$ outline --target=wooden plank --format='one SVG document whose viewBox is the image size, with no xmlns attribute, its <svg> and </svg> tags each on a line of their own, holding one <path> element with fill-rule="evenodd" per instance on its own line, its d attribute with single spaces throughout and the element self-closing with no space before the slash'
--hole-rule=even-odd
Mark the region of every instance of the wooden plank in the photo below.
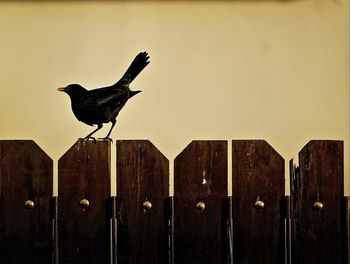
<svg viewBox="0 0 350 264">
<path fill-rule="evenodd" d="M 297 236 L 296 225 L 298 220 L 295 218 L 296 204 L 298 193 L 297 191 L 300 185 L 300 168 L 295 164 L 293 159 L 289 161 L 290 175 L 290 198 L 291 196 L 290 203 L 291 232 L 290 236 L 291 240 L 291 247 L 290 245 L 291 250 L 290 255 L 291 253 L 290 259 L 291 257 L 291 263 L 294 263 L 296 251 L 294 246 L 297 241 Z"/>
<path fill-rule="evenodd" d="M 49 199 L 52 195 L 53 185 L 53 163 L 51 159 L 34 141 L 28 140 L 1 140 L 0 143 L 0 263 L 30 263 L 45 264 L 50 263 L 51 259 L 49 217 L 50 219 L 49 204 Z M 25 208 L 25 201 L 31 200 L 34 204 L 28 203 L 28 207 L 35 205 L 32 209 Z"/>
<path fill-rule="evenodd" d="M 232 196 L 230 196 L 226 198 L 226 201 L 224 206 L 226 214 L 224 217 L 227 221 L 226 228 L 226 234 L 225 243 L 228 243 L 224 246 L 226 247 L 228 252 L 226 262 L 228 264 L 233 264 L 233 224 L 232 205 L 233 205 L 232 200 Z"/>
<path fill-rule="evenodd" d="M 286 195 L 285 200 L 285 236 L 285 259 L 286 259 L 285 263 L 287 264 L 291 264 L 291 240 L 291 227 L 292 223 L 291 218 L 291 197 Z"/>
<path fill-rule="evenodd" d="M 68 263 L 72 264 L 77 263 L 110 263 L 110 225 L 107 208 L 106 210 L 107 199 L 110 197 L 110 143 L 106 141 L 99 141 L 95 142 L 86 140 L 79 140 L 58 160 L 58 221 L 59 255 L 59 263 Z M 80 204 L 83 199 L 89 200 L 89 207 L 83 209 Z"/>
<path fill-rule="evenodd" d="M 174 162 L 174 195 L 175 199 L 174 218 L 174 251 L 175 263 L 180 264 L 184 264 L 188 263 L 195 264 L 204 264 L 227 263 L 228 259 L 227 226 L 227 214 L 224 207 L 227 194 L 227 141 L 192 141 L 176 158 Z"/>
<path fill-rule="evenodd" d="M 234 263 L 246 264 L 251 263 L 267 264 L 284 263 L 285 240 L 284 227 L 284 218 L 282 214 L 283 207 L 281 205 L 284 199 L 284 159 L 266 142 L 262 140 L 234 140 L 232 143 L 232 153 L 233 214 L 233 255 Z"/>
<path fill-rule="evenodd" d="M 290 210 L 290 232 L 288 235 L 289 242 L 290 244 L 289 248 L 289 252 L 287 252 L 290 263 L 294 263 L 293 262 L 294 257 L 293 257 L 295 249 L 294 248 L 294 244 L 297 238 L 296 237 L 297 232 L 296 232 L 295 228 L 296 228 L 295 209 L 295 205 L 294 201 L 296 201 L 296 196 L 297 192 L 296 191 L 299 185 L 298 180 L 300 179 L 299 174 L 300 176 L 300 170 L 298 166 L 295 163 L 293 159 L 292 158 L 289 162 L 289 172 L 290 194 L 290 202 L 289 206 Z"/>
<path fill-rule="evenodd" d="M 341 217 L 342 213 L 341 206 L 344 188 L 343 183 L 343 141 L 338 141 L 318 140 L 316 141 L 311 141 L 299 152 L 299 172 L 296 176 L 292 185 L 295 186 L 293 192 L 293 215 L 295 227 L 293 229 L 293 263 L 301 263 L 336 264 L 345 263 L 342 244 L 343 238 L 343 234 Z M 320 202 L 317 206 L 316 202 Z"/>
<path fill-rule="evenodd" d="M 170 264 L 174 264 L 174 197 L 172 196 L 173 197 L 168 197 L 165 201 L 166 214 L 165 217 L 165 225 L 167 228 L 167 232 L 166 236 L 168 239 L 168 246 L 167 261 L 164 263 Z"/>
<path fill-rule="evenodd" d="M 54 264 L 58 264 L 58 197 L 56 196 L 51 198 L 50 199 L 50 213 L 51 231 L 51 235 L 52 253 L 52 259 L 51 263 Z"/>
<path fill-rule="evenodd" d="M 345 262 L 343 263 L 350 263 L 350 196 L 345 196 L 343 202 L 343 217 L 342 217 L 344 225 L 344 231 L 345 229 L 344 236 L 344 242 L 345 240 L 344 247 L 344 258 Z"/>
<path fill-rule="evenodd" d="M 117 264 L 117 204 L 118 204 L 116 196 L 111 196 L 109 200 L 110 205 L 109 208 L 110 208 L 109 213 L 110 214 L 109 216 L 111 220 L 111 264 Z"/>
<path fill-rule="evenodd" d="M 166 211 L 164 207 L 164 203 L 169 194 L 169 165 L 168 161 L 165 157 L 152 143 L 147 140 L 123 140 L 117 142 L 117 182 L 118 210 L 118 224 L 117 229 L 118 251 L 117 258 L 119 263 L 141 263 L 145 264 L 150 263 L 154 264 L 167 262 L 167 228 L 165 225 L 164 218 Z"/>
</svg>

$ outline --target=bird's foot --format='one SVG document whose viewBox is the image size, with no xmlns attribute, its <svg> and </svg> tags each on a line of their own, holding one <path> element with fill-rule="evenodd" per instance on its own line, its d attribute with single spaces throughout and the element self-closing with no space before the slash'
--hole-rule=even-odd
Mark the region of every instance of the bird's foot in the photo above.
<svg viewBox="0 0 350 264">
<path fill-rule="evenodd" d="M 93 140 L 96 145 L 96 141 L 97 142 L 95 137 L 89 136 L 86 137 L 82 139 L 85 141 L 86 140 Z"/>
<path fill-rule="evenodd" d="M 99 138 L 99 139 L 108 141 L 112 143 L 113 143 L 113 139 L 109 137 L 105 137 L 103 138 Z"/>
</svg>

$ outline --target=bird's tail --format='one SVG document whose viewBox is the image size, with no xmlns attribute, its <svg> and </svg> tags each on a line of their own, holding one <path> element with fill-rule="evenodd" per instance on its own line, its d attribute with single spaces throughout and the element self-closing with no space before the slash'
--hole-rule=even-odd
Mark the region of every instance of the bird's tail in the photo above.
<svg viewBox="0 0 350 264">
<path fill-rule="evenodd" d="M 122 77 L 116 84 L 117 86 L 123 80 L 127 79 L 130 84 L 137 76 L 149 63 L 149 56 L 147 52 L 140 52 L 134 59 Z"/>
<path fill-rule="evenodd" d="M 129 97 L 127 98 L 130 98 L 137 94 L 141 92 L 140 90 L 135 91 L 131 90 L 129 92 Z"/>
</svg>

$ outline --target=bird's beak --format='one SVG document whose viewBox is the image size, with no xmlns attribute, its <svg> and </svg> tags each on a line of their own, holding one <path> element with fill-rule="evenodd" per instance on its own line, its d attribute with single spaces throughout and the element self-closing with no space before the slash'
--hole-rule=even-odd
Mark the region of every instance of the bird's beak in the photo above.
<svg viewBox="0 0 350 264">
<path fill-rule="evenodd" d="M 61 87 L 57 89 L 58 91 L 65 92 L 65 87 Z"/>
</svg>

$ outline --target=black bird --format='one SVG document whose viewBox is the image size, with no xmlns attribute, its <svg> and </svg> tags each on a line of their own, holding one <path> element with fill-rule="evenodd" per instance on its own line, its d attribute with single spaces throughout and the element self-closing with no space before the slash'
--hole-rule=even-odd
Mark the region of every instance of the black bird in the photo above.
<svg viewBox="0 0 350 264">
<path fill-rule="evenodd" d="M 104 139 L 112 141 L 113 140 L 109 137 L 116 123 L 116 118 L 123 107 L 128 100 L 129 99 L 142 91 L 133 91 L 129 89 L 129 85 L 137 76 L 149 63 L 149 57 L 147 52 L 140 52 L 135 58 L 125 73 L 118 82 L 113 85 L 106 87 L 88 90 L 78 84 L 71 84 L 62 88 L 58 88 L 58 90 L 67 93 L 71 100 L 71 107 L 74 114 L 77 119 L 82 122 L 89 125 L 97 125 L 97 128 L 83 139 L 87 139 L 91 138 L 95 140 L 92 135 L 103 127 L 103 123 L 111 122 L 112 125 L 107 135 Z"/>
</svg>

